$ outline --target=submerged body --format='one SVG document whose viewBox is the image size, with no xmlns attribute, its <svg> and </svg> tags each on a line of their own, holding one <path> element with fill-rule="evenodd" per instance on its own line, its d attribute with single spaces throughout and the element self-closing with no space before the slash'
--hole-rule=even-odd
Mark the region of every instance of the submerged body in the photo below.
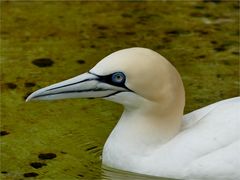
<svg viewBox="0 0 240 180">
<path fill-rule="evenodd" d="M 151 50 L 143 48 L 131 48 L 118 51 L 106 57 L 88 72 L 73 78 L 50 86 L 39 90 L 30 95 L 27 100 L 49 100 L 69 98 L 103 98 L 124 105 L 124 111 L 119 121 L 104 145 L 103 156 L 103 164 L 118 169 L 149 175 L 181 179 L 216 179 L 233 180 L 240 179 L 240 173 L 237 168 L 240 167 L 240 159 L 238 155 L 240 151 L 240 121 L 239 117 L 240 101 L 240 97 L 222 101 L 200 109 L 183 116 L 183 112 L 185 103 L 185 94 L 183 84 L 179 74 L 175 68 L 163 57 L 157 53 Z"/>
</svg>

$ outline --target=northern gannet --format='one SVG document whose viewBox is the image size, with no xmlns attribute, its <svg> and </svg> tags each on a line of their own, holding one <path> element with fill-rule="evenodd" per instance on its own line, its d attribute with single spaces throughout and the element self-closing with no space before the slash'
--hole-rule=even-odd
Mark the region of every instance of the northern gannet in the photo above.
<svg viewBox="0 0 240 180">
<path fill-rule="evenodd" d="M 180 179 L 209 180 L 235 180 L 240 179 L 240 108 L 240 98 L 238 97 L 221 101 L 197 110 L 185 115 L 183 113 L 185 102 L 185 93 L 183 84 L 180 76 L 176 69 L 161 55 L 149 49 L 136 47 L 122 50 L 113 53 L 103 59 L 93 67 L 90 71 L 65 81 L 46 87 L 35 92 L 30 95 L 26 100 L 50 100 L 70 98 L 101 98 L 122 104 L 124 107 L 124 111 L 120 119 L 108 138 L 104 146 L 102 158 L 103 165 L 127 171 L 155 176 Z"/>
</svg>

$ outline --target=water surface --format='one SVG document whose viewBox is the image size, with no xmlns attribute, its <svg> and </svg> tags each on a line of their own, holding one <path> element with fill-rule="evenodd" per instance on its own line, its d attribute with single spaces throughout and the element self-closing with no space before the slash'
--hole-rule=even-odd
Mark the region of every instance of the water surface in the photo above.
<svg viewBox="0 0 240 180">
<path fill-rule="evenodd" d="M 233 97 L 239 94 L 238 64 L 239 52 L 239 20 L 238 16 L 239 6 L 238 1 L 224 2 L 168 2 L 164 1 L 154 2 L 79 2 L 75 1 L 57 2 L 37 1 L 33 2 L 1 1 L 1 158 L 1 179 L 20 179 L 30 177 L 35 177 L 41 179 L 102 179 L 126 178 L 135 176 L 139 179 L 146 177 L 110 170 L 106 171 L 101 168 L 101 154 L 105 141 L 121 114 L 122 106 L 102 100 L 87 100 L 83 99 L 63 100 L 48 102 L 35 102 L 25 103 L 25 99 L 29 93 L 43 87 L 72 77 L 87 71 L 105 56 L 114 51 L 124 48 L 136 46 L 148 47 L 162 54 L 174 64 L 179 71 L 183 79 L 186 91 L 186 112 L 190 111 L 222 99 Z"/>
</svg>

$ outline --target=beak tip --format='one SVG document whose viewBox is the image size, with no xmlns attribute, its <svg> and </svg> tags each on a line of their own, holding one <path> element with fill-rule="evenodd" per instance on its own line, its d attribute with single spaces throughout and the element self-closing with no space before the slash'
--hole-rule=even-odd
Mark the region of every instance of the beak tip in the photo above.
<svg viewBox="0 0 240 180">
<path fill-rule="evenodd" d="M 34 98 L 34 93 L 30 94 L 26 99 L 25 102 L 28 102 L 33 100 Z"/>
<path fill-rule="evenodd" d="M 32 98 L 29 96 L 28 96 L 25 101 L 25 102 L 29 102 Z"/>
</svg>

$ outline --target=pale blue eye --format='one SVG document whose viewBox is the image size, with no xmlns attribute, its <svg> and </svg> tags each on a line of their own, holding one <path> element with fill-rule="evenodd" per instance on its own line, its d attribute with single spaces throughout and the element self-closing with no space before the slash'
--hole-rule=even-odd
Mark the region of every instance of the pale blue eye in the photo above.
<svg viewBox="0 0 240 180">
<path fill-rule="evenodd" d="M 124 83 L 125 81 L 125 75 L 121 72 L 117 72 L 113 74 L 112 75 L 112 82 L 117 83 Z"/>
</svg>

